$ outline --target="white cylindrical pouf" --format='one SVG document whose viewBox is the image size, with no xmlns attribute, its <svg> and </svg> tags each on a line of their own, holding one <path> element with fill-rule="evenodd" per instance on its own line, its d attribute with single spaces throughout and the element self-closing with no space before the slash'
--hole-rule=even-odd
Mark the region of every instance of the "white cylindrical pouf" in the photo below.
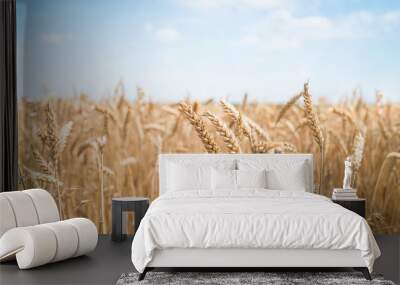
<svg viewBox="0 0 400 285">
<path fill-rule="evenodd" d="M 39 223 L 37 213 L 33 202 L 30 196 L 22 191 L 15 191 L 13 192 L 5 192 L 1 193 L 2 197 L 6 198 L 10 204 L 13 210 L 15 216 L 16 226 L 19 227 L 31 226 L 35 225 Z"/>
<path fill-rule="evenodd" d="M 74 219 L 65 220 L 64 222 L 68 223 L 75 227 L 78 233 L 79 242 L 78 243 L 78 248 L 74 256 L 74 257 L 85 254 L 95 249 L 97 244 L 98 238 L 98 234 L 97 229 L 94 223 L 88 219 L 82 218 L 72 218 Z"/>
<path fill-rule="evenodd" d="M 78 234 L 73 226 L 65 221 L 60 221 L 62 222 L 57 222 L 40 225 L 51 229 L 56 237 L 57 244 L 57 248 L 56 253 L 54 257 L 50 262 L 55 262 L 73 257 L 78 249 Z"/>
<path fill-rule="evenodd" d="M 11 229 L 16 227 L 16 222 L 13 210 L 10 203 L 7 198 L 4 197 L 0 195 L 0 238 L 6 232 Z"/>
<path fill-rule="evenodd" d="M 1 251 L 12 253 L 19 250 L 16 254 L 17 263 L 20 269 L 26 269 L 42 265 L 51 262 L 56 254 L 57 244 L 56 237 L 51 229 L 39 226 L 31 226 L 29 227 L 15 228 L 8 231 L 1 237 Z"/>
<path fill-rule="evenodd" d="M 37 222 L 40 224 L 55 222 L 60 220 L 57 205 L 50 193 L 45 190 L 41 189 L 31 189 L 22 191 L 22 193 L 26 194 L 30 197 L 34 204 L 39 221 Z"/>
</svg>

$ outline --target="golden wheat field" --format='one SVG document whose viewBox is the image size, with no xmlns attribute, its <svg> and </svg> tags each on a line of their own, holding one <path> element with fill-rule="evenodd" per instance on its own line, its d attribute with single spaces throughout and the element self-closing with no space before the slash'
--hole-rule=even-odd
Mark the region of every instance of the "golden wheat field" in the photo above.
<svg viewBox="0 0 400 285">
<path fill-rule="evenodd" d="M 76 98 L 52 98 L 36 101 L 21 98 L 19 102 L 19 158 L 20 188 L 40 187 L 49 190 L 59 205 L 63 218 L 81 216 L 91 218 L 103 233 L 110 232 L 111 208 L 111 198 L 121 196 L 147 196 L 154 200 L 158 195 L 158 172 L 157 157 L 159 153 L 239 152 L 272 153 L 292 152 L 313 153 L 315 157 L 315 189 L 324 195 L 330 196 L 333 188 L 342 186 L 345 158 L 351 156 L 354 167 L 354 184 L 360 197 L 368 198 L 367 210 L 368 220 L 375 233 L 400 233 L 400 104 L 384 103 L 383 95 L 377 94 L 375 104 L 368 104 L 356 93 L 333 106 L 322 100 L 312 103 L 312 92 L 306 83 L 287 104 L 278 105 L 253 102 L 246 94 L 240 104 L 211 100 L 204 102 L 192 101 L 188 98 L 175 104 L 161 104 L 149 101 L 142 89 L 138 88 L 135 100 L 128 100 L 120 85 L 115 88 L 114 95 L 101 101 L 96 101 L 83 94 Z"/>
</svg>

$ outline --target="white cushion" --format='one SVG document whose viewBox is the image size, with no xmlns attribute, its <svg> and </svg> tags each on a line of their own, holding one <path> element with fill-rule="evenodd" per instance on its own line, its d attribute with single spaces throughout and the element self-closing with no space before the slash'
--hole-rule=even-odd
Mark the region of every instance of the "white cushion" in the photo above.
<svg viewBox="0 0 400 285">
<path fill-rule="evenodd" d="M 307 191 L 308 189 L 312 189 L 312 184 L 310 172 L 312 168 L 306 160 L 293 159 L 281 160 L 274 160 L 252 159 L 244 160 L 238 160 L 238 170 L 266 170 L 267 188 L 274 190 L 292 190 Z"/>
<path fill-rule="evenodd" d="M 192 166 L 188 167 L 180 164 L 171 163 L 169 164 L 168 173 L 169 173 L 167 183 L 168 183 L 167 187 L 168 191 L 181 191 L 197 189 L 198 190 L 211 190 L 212 186 L 211 167 L 205 166 Z"/>
<path fill-rule="evenodd" d="M 237 186 L 239 189 L 242 188 L 267 188 L 267 184 L 266 171 L 264 170 L 238 170 L 236 171 L 237 175 Z"/>
<path fill-rule="evenodd" d="M 5 197 L 0 195 L 0 237 L 7 231 L 11 229 L 16 227 L 16 222 L 13 210 L 9 201 Z"/>
<path fill-rule="evenodd" d="M 11 192 L 4 192 L 0 195 L 7 199 L 12 209 L 14 214 L 17 227 L 35 225 L 39 223 L 38 216 L 34 205 L 32 200 L 29 195 L 20 191 L 15 191 Z"/>
<path fill-rule="evenodd" d="M 236 190 L 237 186 L 236 177 L 236 170 L 224 169 L 218 169 L 212 168 L 212 188 L 215 190 L 219 190 L 223 189 L 228 190 Z"/>
<path fill-rule="evenodd" d="M 58 222 L 43 224 L 44 227 L 48 227 L 51 230 L 57 241 L 57 249 L 55 255 L 51 261 L 54 262 L 66 259 L 74 256 L 78 248 L 78 241 L 79 243 L 78 233 L 75 231 L 73 226 L 65 221 L 63 222 Z"/>
<path fill-rule="evenodd" d="M 32 200 L 34 204 L 36 212 L 38 216 L 39 221 L 38 222 L 39 224 L 55 222 L 60 220 L 58 211 L 57 206 L 53 198 L 50 193 L 45 190 L 41 189 L 28 189 L 21 192 L 28 195 Z"/>
<path fill-rule="evenodd" d="M 79 238 L 78 243 L 78 247 L 74 255 L 74 257 L 82 255 L 92 251 L 95 249 L 98 241 L 98 234 L 97 229 L 95 225 L 91 220 L 84 218 L 72 218 L 74 219 L 65 220 L 64 222 L 68 223 L 74 227 L 77 233 Z"/>
<path fill-rule="evenodd" d="M 267 189 L 278 190 L 301 191 L 306 191 L 307 187 L 307 182 L 306 178 L 304 174 L 304 170 L 305 164 L 300 164 L 295 167 L 288 169 L 285 171 L 269 170 L 266 172 L 267 180 Z"/>
</svg>

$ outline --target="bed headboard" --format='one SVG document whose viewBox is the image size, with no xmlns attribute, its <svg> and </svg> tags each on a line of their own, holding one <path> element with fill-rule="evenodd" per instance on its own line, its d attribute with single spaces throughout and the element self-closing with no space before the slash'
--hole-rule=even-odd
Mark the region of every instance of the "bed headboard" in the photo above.
<svg viewBox="0 0 400 285">
<path fill-rule="evenodd" d="M 282 165 L 299 162 L 304 162 L 306 165 L 305 177 L 308 182 L 306 192 L 313 192 L 313 154 L 159 154 L 159 191 L 160 195 L 166 192 L 167 170 L 169 162 L 172 162 L 188 166 L 193 165 L 210 165 L 219 168 L 221 167 L 226 168 L 237 169 L 238 161 L 243 162 L 247 162 L 264 163 L 271 166 Z"/>
</svg>

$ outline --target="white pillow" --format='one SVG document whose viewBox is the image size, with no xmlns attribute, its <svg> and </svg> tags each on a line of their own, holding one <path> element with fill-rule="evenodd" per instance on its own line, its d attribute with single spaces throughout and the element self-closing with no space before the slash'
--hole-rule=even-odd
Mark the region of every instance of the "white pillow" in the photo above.
<svg viewBox="0 0 400 285">
<path fill-rule="evenodd" d="M 307 183 L 305 173 L 305 164 L 300 164 L 296 167 L 291 168 L 284 171 L 272 170 L 266 170 L 267 182 L 267 189 L 278 190 L 302 191 L 306 191 L 307 187 Z"/>
<path fill-rule="evenodd" d="M 212 168 L 212 188 L 215 190 L 225 189 L 225 190 L 229 189 L 230 190 L 236 190 L 237 186 L 236 179 L 236 170 L 224 169 L 218 169 Z"/>
<path fill-rule="evenodd" d="M 198 190 L 211 190 L 212 186 L 211 167 L 203 166 L 192 166 L 188 167 L 184 165 L 172 163 L 169 163 L 167 172 L 168 170 L 167 187 L 168 191 L 173 191 Z"/>
<path fill-rule="evenodd" d="M 237 182 L 237 187 L 240 188 L 267 188 L 267 180 L 266 173 L 265 169 L 263 170 L 236 170 Z"/>
</svg>

